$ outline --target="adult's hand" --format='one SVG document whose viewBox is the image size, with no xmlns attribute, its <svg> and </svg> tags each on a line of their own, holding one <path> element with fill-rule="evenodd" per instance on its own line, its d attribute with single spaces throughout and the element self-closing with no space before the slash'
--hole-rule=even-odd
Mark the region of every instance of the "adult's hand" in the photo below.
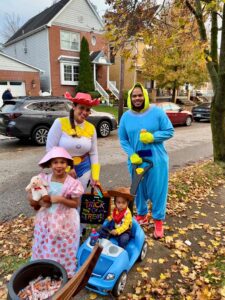
<svg viewBox="0 0 225 300">
<path fill-rule="evenodd" d="M 92 187 L 99 186 L 100 186 L 100 184 L 98 180 L 95 180 L 91 178 L 90 180 L 90 184 Z"/>
</svg>

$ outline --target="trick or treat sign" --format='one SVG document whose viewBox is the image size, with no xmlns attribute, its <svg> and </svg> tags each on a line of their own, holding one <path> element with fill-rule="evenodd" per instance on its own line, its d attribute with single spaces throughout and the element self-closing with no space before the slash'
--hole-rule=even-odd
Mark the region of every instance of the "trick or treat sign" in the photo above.
<svg viewBox="0 0 225 300">
<path fill-rule="evenodd" d="M 94 224 L 102 224 L 107 217 L 109 216 L 110 212 L 110 197 L 106 196 L 101 197 L 97 195 L 91 194 L 85 194 L 82 196 L 80 214 L 81 223 Z"/>
</svg>

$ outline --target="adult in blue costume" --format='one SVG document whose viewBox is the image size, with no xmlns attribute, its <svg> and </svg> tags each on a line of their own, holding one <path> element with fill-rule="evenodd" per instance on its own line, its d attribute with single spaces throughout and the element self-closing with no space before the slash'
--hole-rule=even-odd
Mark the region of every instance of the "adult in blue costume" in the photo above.
<svg viewBox="0 0 225 300">
<path fill-rule="evenodd" d="M 148 207 L 147 203 L 150 199 L 152 203 L 152 215 L 154 222 L 154 238 L 161 238 L 164 236 L 163 225 L 163 221 L 165 218 L 168 187 L 168 179 L 169 169 L 168 156 L 163 144 L 164 141 L 172 137 L 174 133 L 174 129 L 169 119 L 164 111 L 156 106 L 150 104 L 147 90 L 138 82 L 128 93 L 128 111 L 124 113 L 120 121 L 119 130 L 119 137 L 121 146 L 128 156 L 128 168 L 132 177 L 132 164 L 137 164 L 141 167 L 145 166 L 142 162 L 143 157 L 147 158 L 153 162 L 153 168 L 145 174 L 144 178 L 139 185 L 135 199 L 137 210 L 136 220 L 141 224 L 148 224 Z"/>
</svg>

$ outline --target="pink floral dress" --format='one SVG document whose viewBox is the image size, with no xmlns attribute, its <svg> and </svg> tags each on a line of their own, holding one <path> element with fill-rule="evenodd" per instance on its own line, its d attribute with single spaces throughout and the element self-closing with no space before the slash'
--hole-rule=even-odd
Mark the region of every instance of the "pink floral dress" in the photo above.
<svg viewBox="0 0 225 300">
<path fill-rule="evenodd" d="M 72 277 L 74 275 L 76 268 L 76 256 L 79 245 L 80 235 L 80 218 L 77 209 L 68 207 L 60 203 L 56 203 L 47 208 L 41 208 L 37 214 L 35 220 L 34 236 L 31 260 L 44 259 L 51 259 L 58 262 L 66 269 L 68 277 Z M 61 195 L 65 197 L 80 197 L 83 192 L 83 188 L 80 182 L 68 175 L 64 183 L 64 184 L 56 182 L 51 182 L 51 178 L 52 174 L 46 175 L 47 174 L 42 174 L 43 179 L 47 180 L 49 184 L 49 195 Z"/>
</svg>

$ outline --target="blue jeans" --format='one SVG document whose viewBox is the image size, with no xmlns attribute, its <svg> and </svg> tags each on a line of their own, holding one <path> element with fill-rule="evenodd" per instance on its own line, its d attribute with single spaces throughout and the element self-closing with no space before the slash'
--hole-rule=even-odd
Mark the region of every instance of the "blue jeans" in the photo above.
<svg viewBox="0 0 225 300">
<path fill-rule="evenodd" d="M 100 228 L 99 233 L 99 237 L 102 238 L 108 238 L 113 237 L 111 236 L 109 231 L 115 229 L 114 222 L 113 220 L 112 220 L 105 225 Z M 130 239 L 131 231 L 129 230 L 117 236 L 112 236 L 118 241 L 118 246 L 125 248 L 127 245 Z"/>
<path fill-rule="evenodd" d="M 120 234 L 122 235 L 116 236 L 116 238 L 118 241 L 118 245 L 123 248 L 125 248 L 127 245 L 130 239 L 130 232 L 123 232 L 125 233 Z"/>
</svg>

